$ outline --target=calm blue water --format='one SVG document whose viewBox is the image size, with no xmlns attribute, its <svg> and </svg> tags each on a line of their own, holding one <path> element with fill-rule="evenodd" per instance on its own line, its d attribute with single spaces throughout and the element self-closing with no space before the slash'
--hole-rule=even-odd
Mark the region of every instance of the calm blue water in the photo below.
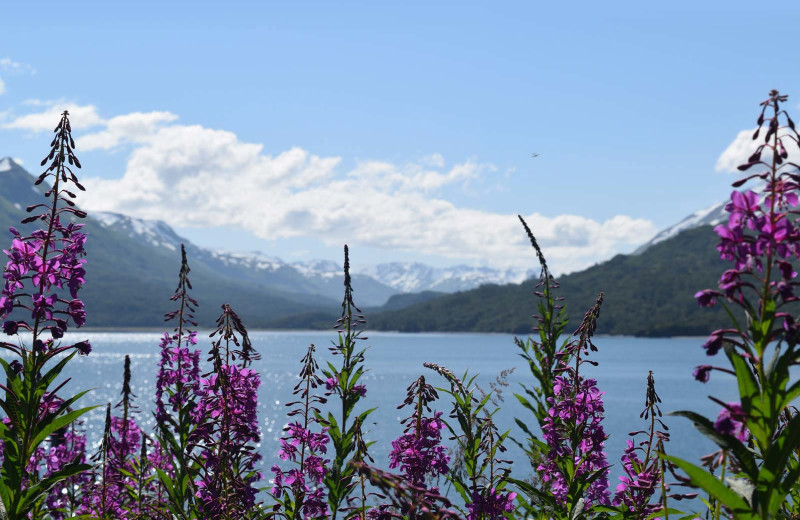
<svg viewBox="0 0 800 520">
<path fill-rule="evenodd" d="M 516 416 L 533 426 L 534 420 L 524 412 L 512 394 L 520 383 L 532 384 L 532 379 L 519 355 L 511 334 L 425 334 L 369 333 L 367 359 L 367 407 L 378 406 L 368 437 L 376 442 L 370 450 L 378 465 L 386 466 L 391 440 L 403 432 L 399 420 L 409 412 L 395 408 L 404 400 L 407 386 L 422 373 L 436 386 L 446 386 L 439 376 L 422 366 L 423 362 L 434 362 L 447 367 L 460 376 L 466 370 L 479 374 L 477 381 L 484 389 L 503 370 L 516 368 L 509 378 L 510 384 L 496 419 L 501 428 L 517 431 L 512 418 Z M 694 381 L 691 374 L 693 367 L 710 361 L 700 346 L 704 340 L 699 338 L 648 339 L 624 337 L 599 337 L 596 342 L 599 350 L 590 357 L 599 363 L 598 367 L 586 366 L 586 372 L 598 380 L 598 387 L 605 392 L 607 451 L 612 468 L 612 485 L 616 485 L 620 458 L 624 450 L 628 432 L 645 428 L 646 424 L 638 417 L 643 407 L 647 372 L 653 370 L 663 411 L 693 410 L 715 418 L 720 407 L 707 399 L 707 394 L 731 401 L 737 394 L 733 377 L 715 373 L 707 385 Z M 135 391 L 143 411 L 140 418 L 146 429 L 153 429 L 152 403 L 161 334 L 134 332 L 93 332 L 65 339 L 91 339 L 94 350 L 89 357 L 76 357 L 65 372 L 73 378 L 65 391 L 95 388 L 83 398 L 83 405 L 117 403 L 121 386 L 124 356 L 130 353 Z M 282 428 L 286 424 L 284 403 L 290 400 L 292 387 L 296 383 L 300 360 L 310 343 L 317 345 L 320 362 L 331 358 L 327 351 L 333 335 L 323 331 L 306 332 L 253 332 L 250 337 L 263 358 L 253 366 L 261 373 L 260 418 L 263 435 L 261 447 L 266 470 L 274 463 Z M 664 417 L 673 437 L 667 448 L 669 453 L 692 459 L 713 451 L 713 445 L 693 429 L 688 420 L 676 417 Z M 103 427 L 104 407 L 89 414 L 86 426 L 91 440 L 97 442 Z M 524 478 L 530 470 L 519 450 L 509 443 L 509 458 L 519 461 L 514 473 Z M 199 346 L 206 352 L 210 342 L 201 332 Z M 438 409 L 448 413 L 450 406 L 442 401 Z"/>
</svg>

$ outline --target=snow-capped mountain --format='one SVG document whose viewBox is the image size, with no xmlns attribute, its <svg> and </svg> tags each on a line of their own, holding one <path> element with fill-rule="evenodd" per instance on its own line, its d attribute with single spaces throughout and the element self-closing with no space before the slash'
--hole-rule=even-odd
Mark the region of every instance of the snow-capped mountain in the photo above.
<svg viewBox="0 0 800 520">
<path fill-rule="evenodd" d="M 510 269 L 503 270 L 486 267 L 476 267 L 464 265 L 459 265 L 443 268 L 432 267 L 421 263 L 410 263 L 393 262 L 368 266 L 357 271 L 361 274 L 367 275 L 401 292 L 416 292 L 427 291 L 452 292 L 467 290 L 489 283 L 498 284 L 519 283 L 534 275 L 534 270 Z"/>
<path fill-rule="evenodd" d="M 192 260 L 201 262 L 216 270 L 222 270 L 241 279 L 266 284 L 283 291 L 306 294 L 319 294 L 332 298 L 340 298 L 343 269 L 339 263 L 329 260 L 313 260 L 288 263 L 277 257 L 268 256 L 259 252 L 237 252 L 209 249 L 196 246 L 177 234 L 170 226 L 163 221 L 140 219 L 113 212 L 92 212 L 89 217 L 96 219 L 102 226 L 124 234 L 134 240 L 147 245 L 177 251 L 182 243 L 186 245 L 187 252 Z M 408 263 L 392 262 L 353 269 L 354 282 L 361 302 L 365 305 L 382 305 L 391 296 L 396 293 L 430 291 L 453 292 L 471 289 L 487 283 L 503 284 L 508 283 L 518 283 L 533 275 L 532 271 L 508 269 L 504 270 L 485 267 L 475 267 L 460 265 L 444 268 L 433 267 L 420 263 Z"/>
<path fill-rule="evenodd" d="M 11 158 L 5 157 L 7 158 L 4 158 L 0 159 L 0 172 L 11 171 L 12 167 L 16 165 Z"/>
<path fill-rule="evenodd" d="M 705 209 L 696 212 L 688 216 L 679 222 L 661 231 L 649 241 L 635 250 L 632 254 L 640 254 L 651 246 L 673 237 L 683 231 L 706 225 L 717 225 L 728 220 L 728 214 L 724 209 L 728 201 L 724 201 L 713 205 Z"/>
<path fill-rule="evenodd" d="M 184 241 L 180 236 L 176 234 L 172 228 L 162 221 L 138 219 L 126 216 L 118 213 L 108 212 L 91 212 L 91 218 L 97 220 L 105 227 L 110 227 L 120 231 L 124 232 L 131 237 L 157 247 L 165 247 L 171 250 L 178 250 L 180 246 Z"/>
</svg>

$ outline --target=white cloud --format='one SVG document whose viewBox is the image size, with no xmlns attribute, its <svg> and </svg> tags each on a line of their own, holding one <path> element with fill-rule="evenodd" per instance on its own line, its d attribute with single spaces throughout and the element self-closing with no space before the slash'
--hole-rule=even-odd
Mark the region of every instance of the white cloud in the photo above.
<svg viewBox="0 0 800 520">
<path fill-rule="evenodd" d="M 756 150 L 758 146 L 764 143 L 763 139 L 767 130 L 766 127 L 762 127 L 759 138 L 755 140 L 751 139 L 756 129 L 744 130 L 738 133 L 736 137 L 722 153 L 717 160 L 715 167 L 716 172 L 725 172 L 729 173 L 738 172 L 738 166 L 747 163 L 748 159 Z M 793 140 L 789 139 L 782 140 L 790 155 L 797 153 L 798 149 Z M 769 163 L 772 157 L 770 148 L 765 148 L 762 153 L 762 160 Z M 778 135 L 782 136 L 788 133 L 787 129 L 780 129 Z"/>
<path fill-rule="evenodd" d="M 80 138 L 82 149 L 108 149 L 126 141 L 134 145 L 124 174 L 120 179 L 83 178 L 87 189 L 79 203 L 89 210 L 113 210 L 143 218 L 160 219 L 181 227 L 231 226 L 244 228 L 262 238 L 315 237 L 331 245 L 347 243 L 391 250 L 403 250 L 498 266 L 531 265 L 531 249 L 513 210 L 505 214 L 460 207 L 440 195 L 439 188 L 469 182 L 496 171 L 494 165 L 468 161 L 445 168 L 443 158 L 402 165 L 381 161 L 361 161 L 348 171 L 341 171 L 339 157 L 320 157 L 298 147 L 273 155 L 264 154 L 262 145 L 244 142 L 231 132 L 190 125 L 171 124 L 176 116 L 166 112 L 130 114 L 109 119 L 101 131 Z M 546 216 L 528 212 L 526 217 L 556 272 L 566 272 L 583 268 L 653 236 L 656 230 L 651 221 L 619 215 L 602 222 L 575 215 Z"/>
<path fill-rule="evenodd" d="M 178 116 L 169 112 L 152 112 L 146 113 L 137 112 L 129 114 L 113 117 L 106 122 L 106 128 L 99 132 L 82 136 L 78 139 L 77 146 L 83 150 L 103 149 L 107 150 L 116 147 L 124 142 L 135 143 L 142 143 L 153 137 L 157 129 L 167 123 L 173 122 L 178 119 Z"/>
<path fill-rule="evenodd" d="M 0 78 L 0 95 L 4 94 L 6 92 L 5 85 L 1 77 Z"/>
<path fill-rule="evenodd" d="M 78 130 L 90 128 L 103 124 L 104 120 L 100 117 L 95 106 L 91 105 L 79 105 L 72 103 L 54 101 L 46 103 L 47 108 L 42 111 L 17 117 L 2 125 L 3 128 L 28 130 L 33 132 L 52 131 L 58 122 L 64 109 L 70 112 L 70 120 L 73 130 Z"/>
</svg>

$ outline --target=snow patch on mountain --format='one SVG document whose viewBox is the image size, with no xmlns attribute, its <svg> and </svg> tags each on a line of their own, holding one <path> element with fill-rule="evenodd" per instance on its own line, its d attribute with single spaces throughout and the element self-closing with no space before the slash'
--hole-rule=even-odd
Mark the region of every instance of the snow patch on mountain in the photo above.
<svg viewBox="0 0 800 520">
<path fill-rule="evenodd" d="M 110 212 L 92 212 L 91 217 L 99 221 L 104 227 L 113 227 L 125 232 L 131 237 L 139 239 L 157 247 L 164 247 L 171 250 L 176 250 L 183 240 L 174 231 L 171 227 L 164 222 L 159 220 L 149 220 L 133 218 L 122 214 Z"/>
<path fill-rule="evenodd" d="M 407 262 L 394 262 L 367 266 L 355 272 L 370 276 L 387 285 L 401 292 L 417 292 L 429 290 L 444 292 L 453 292 L 471 289 L 487 283 L 498 284 L 519 283 L 534 275 L 533 270 L 513 269 L 500 269 L 462 265 L 443 268 L 434 267 L 419 263 Z"/>
<path fill-rule="evenodd" d="M 0 159 L 0 172 L 10 171 L 15 163 L 13 162 L 11 158 L 7 157 L 6 158 Z"/>
<path fill-rule="evenodd" d="M 328 279 L 343 276 L 343 268 L 333 261 L 327 260 L 312 260 L 308 261 L 294 262 L 290 265 L 304 276 L 309 277 L 316 277 Z"/>
<path fill-rule="evenodd" d="M 728 201 L 724 201 L 713 205 L 707 208 L 698 211 L 688 216 L 676 224 L 661 231 L 649 241 L 635 250 L 632 254 L 640 254 L 651 246 L 673 237 L 686 230 L 706 225 L 711 225 L 715 226 L 728 220 L 728 213 L 724 210 Z"/>
<path fill-rule="evenodd" d="M 234 265 L 251 269 L 270 271 L 275 271 L 286 265 L 280 258 L 267 256 L 260 252 L 256 251 L 246 252 L 219 250 L 202 250 L 208 252 L 211 256 L 226 265 Z"/>
</svg>

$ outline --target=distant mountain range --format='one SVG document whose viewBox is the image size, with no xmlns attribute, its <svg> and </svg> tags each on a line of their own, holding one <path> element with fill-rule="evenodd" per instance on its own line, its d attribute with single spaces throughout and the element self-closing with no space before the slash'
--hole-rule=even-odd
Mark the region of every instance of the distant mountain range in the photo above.
<svg viewBox="0 0 800 520">
<path fill-rule="evenodd" d="M 330 323 L 335 318 L 343 292 L 343 271 L 340 263 L 327 260 L 314 260 L 290 263 L 259 252 L 230 252 L 199 247 L 180 236 L 165 222 L 139 219 L 113 212 L 91 212 L 86 222 L 89 281 L 82 292 L 90 318 L 87 325 L 96 327 L 157 326 L 169 306 L 168 298 L 177 280 L 180 244 L 185 244 L 196 290 L 207 293 L 209 298 L 197 297 L 204 305 L 199 316 L 209 327 L 221 299 L 249 310 L 239 313 L 246 317 L 250 313 L 249 325 L 261 327 L 305 327 Z M 532 273 L 461 265 L 447 268 L 437 268 L 418 263 L 395 263 L 353 267 L 353 280 L 359 304 L 365 307 L 393 309 L 450 292 L 472 289 L 484 283 L 503 283 L 520 282 Z M 42 202 L 45 188 L 33 186 L 34 177 L 9 157 L 0 160 L 0 226 L 33 230 L 32 226 L 20 226 L 19 221 L 27 215 L 24 210 L 28 205 Z"/>
<path fill-rule="evenodd" d="M 208 249 L 196 246 L 177 234 L 171 227 L 162 221 L 138 219 L 117 213 L 105 212 L 91 212 L 90 217 L 97 220 L 105 227 L 126 235 L 139 244 L 176 251 L 185 243 L 190 258 L 243 280 L 255 281 L 276 289 L 303 294 L 316 294 L 335 299 L 341 297 L 343 273 L 341 265 L 331 260 L 313 260 L 288 263 L 277 257 L 264 255 L 260 252 L 234 252 Z M 419 263 L 406 263 L 395 262 L 361 267 L 355 266 L 352 271 L 354 285 L 358 287 L 360 301 L 366 306 L 377 306 L 385 304 L 391 295 L 426 291 L 453 292 L 474 288 L 486 283 L 518 283 L 532 275 L 532 271 L 508 269 L 504 270 L 490 268 L 461 265 L 445 268 L 438 268 Z"/>
<path fill-rule="evenodd" d="M 342 292 L 342 269 L 339 263 L 327 260 L 289 262 L 257 252 L 249 253 L 212 250 L 191 244 L 163 222 L 138 219 L 116 213 L 92 213 L 86 221 L 88 270 L 87 283 L 81 294 L 87 305 L 89 327 L 160 327 L 164 313 L 173 307 L 169 301 L 178 277 L 180 244 L 186 244 L 195 296 L 201 303 L 197 316 L 201 327 L 211 327 L 222 303 L 230 303 L 252 328 L 328 328 L 338 315 Z M 559 294 L 566 298 L 570 327 L 576 327 L 601 290 L 606 294 L 597 330 L 602 333 L 651 336 L 703 334 L 727 322 L 720 309 L 699 309 L 692 295 L 699 289 L 713 287 L 727 264 L 718 258 L 712 226 L 725 221 L 724 202 L 699 211 L 656 235 L 632 254 L 620 255 L 585 270 L 560 277 Z M 410 331 L 483 331 L 529 333 L 535 323 L 530 316 L 536 312 L 535 281 L 539 273 L 531 250 L 531 269 L 524 271 L 462 266 L 438 268 L 418 263 L 388 263 L 354 268 L 353 282 L 358 303 L 366 309 L 371 329 Z M 0 229 L 12 226 L 30 231 L 32 226 L 19 226 L 26 206 L 41 202 L 44 188 L 33 186 L 33 177 L 11 159 L 0 159 Z"/>
</svg>

